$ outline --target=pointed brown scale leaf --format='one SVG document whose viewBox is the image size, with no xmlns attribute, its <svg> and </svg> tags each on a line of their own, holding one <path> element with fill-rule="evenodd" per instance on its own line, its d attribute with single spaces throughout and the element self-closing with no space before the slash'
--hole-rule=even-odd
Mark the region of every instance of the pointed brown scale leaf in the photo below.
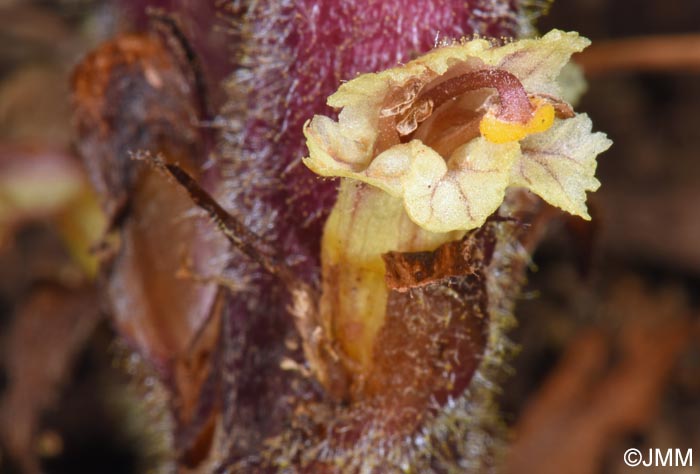
<svg viewBox="0 0 700 474">
<path fill-rule="evenodd" d="M 199 143 L 200 135 L 196 123 L 199 98 L 179 55 L 156 35 L 124 35 L 105 44 L 89 55 L 77 68 L 73 77 L 75 119 L 82 157 L 90 173 L 91 181 L 100 194 L 110 218 L 127 218 L 122 230 L 123 247 L 112 271 L 110 286 L 117 319 L 126 335 L 159 363 L 185 349 L 207 319 L 214 292 L 214 284 L 197 284 L 176 274 L 186 265 L 193 265 L 192 272 L 198 276 L 210 276 L 226 262 L 221 261 L 222 243 L 213 227 L 204 219 L 200 222 L 191 216 L 195 208 L 185 193 L 156 172 L 130 158 L 133 151 L 150 150 L 163 156 L 166 161 L 176 161 L 197 175 L 207 151 Z"/>
<path fill-rule="evenodd" d="M 216 303 L 217 286 L 212 280 L 225 262 L 226 251 L 217 231 L 205 217 L 193 215 L 194 209 L 188 196 L 165 177 L 155 172 L 147 172 L 136 182 L 132 196 L 133 208 L 121 231 L 121 249 L 111 268 L 107 289 L 118 331 L 153 364 L 159 368 L 164 378 L 173 384 L 173 399 L 176 403 L 179 422 L 185 425 L 194 420 L 202 388 L 212 374 L 209 363 L 218 339 L 217 331 L 221 308 Z M 181 274 L 184 267 L 191 276 Z"/>
<path fill-rule="evenodd" d="M 196 71 L 190 70 L 184 36 L 176 35 L 173 24 L 163 29 L 165 37 L 153 34 L 125 35 L 105 44 L 89 55 L 77 68 L 73 77 L 74 116 L 81 154 L 113 228 L 119 233 L 119 245 L 106 273 L 106 286 L 117 331 L 155 367 L 172 390 L 172 403 L 177 423 L 176 444 L 190 464 L 196 464 L 207 452 L 211 437 L 211 417 L 218 404 L 210 403 L 218 375 L 212 368 L 212 358 L 218 342 L 222 305 L 217 303 L 217 278 L 228 261 L 227 245 L 215 227 L 195 206 L 185 191 L 150 167 L 131 158 L 134 153 L 146 150 L 163 157 L 164 162 L 178 162 L 192 174 L 201 178 L 201 165 L 210 151 L 206 133 L 196 124 L 206 108 Z"/>
</svg>

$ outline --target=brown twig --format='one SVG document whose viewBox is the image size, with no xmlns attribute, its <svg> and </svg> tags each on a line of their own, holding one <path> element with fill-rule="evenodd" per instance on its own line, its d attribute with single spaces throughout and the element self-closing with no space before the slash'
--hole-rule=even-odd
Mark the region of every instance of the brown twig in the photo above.
<svg viewBox="0 0 700 474">
<path fill-rule="evenodd" d="M 595 43 L 583 52 L 574 56 L 575 62 L 582 66 L 587 76 L 591 77 L 620 72 L 631 71 L 649 71 L 666 72 L 673 71 L 700 72 L 700 34 L 685 34 L 683 35 L 653 36 L 604 41 Z"/>
</svg>

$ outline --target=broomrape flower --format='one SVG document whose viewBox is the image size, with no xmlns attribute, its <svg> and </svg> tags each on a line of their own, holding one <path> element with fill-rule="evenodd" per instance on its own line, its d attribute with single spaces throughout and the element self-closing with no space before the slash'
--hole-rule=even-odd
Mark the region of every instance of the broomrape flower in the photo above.
<svg viewBox="0 0 700 474">
<path fill-rule="evenodd" d="M 378 73 L 364 74 L 342 85 L 328 100 L 329 105 L 340 110 L 337 122 L 325 116 L 315 116 L 304 128 L 310 155 L 303 162 L 318 175 L 351 178 L 371 185 L 402 201 L 404 209 L 412 221 L 426 231 L 438 233 L 478 228 L 500 206 L 509 187 L 527 188 L 552 205 L 589 220 L 586 203 L 586 191 L 594 191 L 601 185 L 594 175 L 597 155 L 612 145 L 603 133 L 591 133 L 591 122 L 587 115 L 575 113 L 563 99 L 557 78 L 572 54 L 583 50 L 590 42 L 576 33 L 553 30 L 541 38 L 521 40 L 498 46 L 482 39 L 440 47 L 404 65 Z"/>
</svg>

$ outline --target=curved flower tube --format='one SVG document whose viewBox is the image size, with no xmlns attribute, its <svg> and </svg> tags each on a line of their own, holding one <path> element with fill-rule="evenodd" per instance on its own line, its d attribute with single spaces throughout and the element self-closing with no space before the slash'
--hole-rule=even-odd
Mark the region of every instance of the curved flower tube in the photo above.
<svg viewBox="0 0 700 474">
<path fill-rule="evenodd" d="M 337 122 L 325 116 L 316 116 L 303 127 L 310 155 L 303 162 L 318 175 L 350 178 L 370 184 L 401 200 L 410 219 L 424 230 L 437 233 L 478 228 L 500 206 L 509 187 L 525 187 L 554 206 L 587 219 L 586 192 L 596 190 L 601 183 L 595 178 L 596 156 L 612 144 L 603 133 L 591 133 L 591 122 L 585 114 L 575 114 L 563 98 L 556 79 L 572 54 L 583 50 L 590 42 L 576 33 L 553 30 L 541 38 L 516 41 L 500 46 L 481 39 L 441 47 L 407 64 L 375 74 L 364 74 L 342 85 L 328 100 L 328 105 L 340 110 Z"/>
</svg>

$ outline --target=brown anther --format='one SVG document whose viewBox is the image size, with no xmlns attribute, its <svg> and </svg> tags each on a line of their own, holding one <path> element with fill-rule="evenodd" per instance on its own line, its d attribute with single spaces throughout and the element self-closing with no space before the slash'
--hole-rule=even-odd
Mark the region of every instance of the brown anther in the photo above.
<svg viewBox="0 0 700 474">
<path fill-rule="evenodd" d="M 417 129 L 419 124 L 429 118 L 432 113 L 434 106 L 432 100 L 428 99 L 425 99 L 412 106 L 404 116 L 396 125 L 396 129 L 401 136 L 405 136 L 411 134 Z"/>
<path fill-rule="evenodd" d="M 411 107 L 421 91 L 424 85 L 423 81 L 413 78 L 407 84 L 401 87 L 397 87 L 393 88 L 389 95 L 388 105 L 380 110 L 380 117 L 387 117 L 399 115 L 403 113 Z"/>
</svg>

